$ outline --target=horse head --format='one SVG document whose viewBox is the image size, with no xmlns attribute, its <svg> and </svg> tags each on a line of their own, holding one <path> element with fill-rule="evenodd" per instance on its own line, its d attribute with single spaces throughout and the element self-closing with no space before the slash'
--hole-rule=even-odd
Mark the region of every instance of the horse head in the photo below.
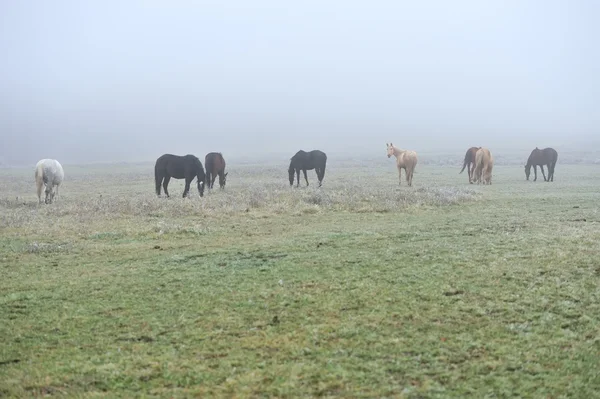
<svg viewBox="0 0 600 399">
<path fill-rule="evenodd" d="M 45 203 L 47 204 L 51 204 L 53 201 L 55 193 L 54 192 L 52 185 L 48 184 L 45 189 Z"/>
<path fill-rule="evenodd" d="M 222 189 L 226 188 L 225 187 L 226 182 L 226 178 L 228 174 L 228 172 L 221 175 L 220 173 L 219 178 L 219 184 Z"/>
<path fill-rule="evenodd" d="M 200 197 L 203 197 L 204 191 L 205 183 L 204 179 L 197 178 L 197 186 Z"/>
<path fill-rule="evenodd" d="M 387 157 L 390 158 L 394 153 L 394 147 L 392 143 L 390 142 L 388 145 L 386 142 L 387 150 Z"/>
</svg>

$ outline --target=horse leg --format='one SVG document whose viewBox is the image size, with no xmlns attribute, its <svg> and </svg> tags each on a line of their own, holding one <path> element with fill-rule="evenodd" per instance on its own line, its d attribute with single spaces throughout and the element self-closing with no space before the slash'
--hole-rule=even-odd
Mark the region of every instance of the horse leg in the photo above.
<svg viewBox="0 0 600 399">
<path fill-rule="evenodd" d="M 319 187 L 323 186 L 322 185 L 322 181 L 324 176 L 324 170 L 321 168 L 317 169 L 316 168 L 317 174 L 317 175 L 319 183 Z"/>
<path fill-rule="evenodd" d="M 299 187 L 300 174 L 300 170 L 299 169 L 295 169 L 297 183 L 297 187 Z"/>
<path fill-rule="evenodd" d="M 168 189 L 167 188 L 171 177 L 168 175 L 164 177 L 163 184 L 163 189 L 166 196 L 169 197 Z M 159 190 L 160 192 L 160 187 Z"/>
<path fill-rule="evenodd" d="M 401 185 L 401 172 L 402 168 L 400 167 L 398 167 L 399 179 L 399 185 Z"/>
<path fill-rule="evenodd" d="M 214 183 L 216 179 L 217 175 L 216 174 L 212 174 L 211 179 L 210 186 L 211 190 L 214 186 Z"/>
<path fill-rule="evenodd" d="M 540 165 L 540 167 L 542 174 L 544 178 L 544 181 L 547 181 L 544 171 L 544 169 L 543 165 Z"/>
<path fill-rule="evenodd" d="M 190 185 L 193 178 L 188 179 L 187 177 L 185 181 L 185 186 L 183 194 L 183 196 L 181 197 L 185 198 L 187 196 L 190 189 Z"/>
<path fill-rule="evenodd" d="M 469 162 L 467 165 L 468 176 L 469 180 L 469 184 L 473 184 L 472 179 L 474 171 L 474 162 L 473 164 Z"/>
<path fill-rule="evenodd" d="M 534 171 L 534 183 L 537 179 L 537 165 L 533 165 Z"/>
<path fill-rule="evenodd" d="M 309 184 L 307 176 L 307 170 L 305 169 L 301 170 L 303 171 L 303 174 L 305 178 L 306 183 L 307 187 Z"/>
</svg>

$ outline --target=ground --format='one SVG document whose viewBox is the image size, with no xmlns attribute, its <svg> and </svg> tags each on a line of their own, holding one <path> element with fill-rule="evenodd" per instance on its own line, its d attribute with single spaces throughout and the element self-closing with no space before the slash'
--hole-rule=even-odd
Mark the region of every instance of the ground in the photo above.
<svg viewBox="0 0 600 399">
<path fill-rule="evenodd" d="M 200 199 L 194 185 L 190 199 L 182 199 L 183 181 L 171 181 L 169 199 L 154 196 L 152 164 L 65 166 L 66 179 L 55 204 L 38 206 L 32 169 L 0 169 L 0 396 L 13 397 L 47 395 L 125 397 L 260 397 L 503 397 L 600 397 L 600 217 L 599 213 L 600 169 L 597 165 L 557 165 L 554 183 L 525 181 L 522 165 L 496 165 L 492 186 L 469 186 L 466 173 L 459 175 L 460 166 L 418 165 L 413 187 L 399 186 L 393 160 L 372 164 L 331 159 L 320 190 L 314 172 L 309 172 L 310 187 L 289 188 L 286 164 L 231 164 L 226 190 L 215 189 Z"/>
</svg>

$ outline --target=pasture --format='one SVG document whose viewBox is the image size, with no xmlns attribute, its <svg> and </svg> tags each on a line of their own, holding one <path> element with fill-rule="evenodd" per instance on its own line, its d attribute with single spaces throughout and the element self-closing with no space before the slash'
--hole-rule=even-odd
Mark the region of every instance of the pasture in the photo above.
<svg viewBox="0 0 600 399">
<path fill-rule="evenodd" d="M 181 198 L 184 181 L 171 180 L 171 199 L 155 197 L 153 164 L 64 166 L 65 179 L 57 202 L 38 206 L 32 168 L 0 169 L 0 396 L 149 397 L 425 397 L 430 398 L 501 397 L 597 397 L 600 390 L 600 166 L 558 164 L 554 183 L 526 182 L 522 165 L 494 165 L 492 186 L 468 185 L 466 171 L 459 175 L 463 153 L 456 154 L 457 165 L 437 166 L 418 163 L 411 188 L 398 185 L 397 166 L 383 155 L 376 165 L 330 158 L 322 188 L 318 188 L 315 172 L 308 172 L 310 187 L 289 188 L 287 164 L 228 164 L 227 189 L 206 191 L 203 199 L 192 189 L 188 199 Z"/>
</svg>

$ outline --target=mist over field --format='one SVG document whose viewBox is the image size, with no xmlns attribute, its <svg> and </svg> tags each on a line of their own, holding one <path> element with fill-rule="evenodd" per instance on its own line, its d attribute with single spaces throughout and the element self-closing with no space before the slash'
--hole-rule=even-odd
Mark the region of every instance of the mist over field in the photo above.
<svg viewBox="0 0 600 399">
<path fill-rule="evenodd" d="M 30 165 L 42 158 L 56 158 L 65 163 L 152 161 L 164 153 L 194 153 L 202 158 L 208 151 L 222 151 L 228 159 L 288 158 L 299 149 L 321 149 L 333 156 L 384 156 L 386 141 L 424 153 L 452 153 L 459 160 L 468 146 L 476 145 L 527 154 L 533 147 L 551 146 L 560 151 L 592 151 L 599 148 L 600 58 L 595 41 L 600 32 L 594 18 L 600 13 L 600 4 L 592 1 L 501 1 L 409 2 L 307 1 L 294 4 L 271 1 L 239 2 L 149 2 L 5 1 L 0 4 L 0 165 Z"/>
</svg>

